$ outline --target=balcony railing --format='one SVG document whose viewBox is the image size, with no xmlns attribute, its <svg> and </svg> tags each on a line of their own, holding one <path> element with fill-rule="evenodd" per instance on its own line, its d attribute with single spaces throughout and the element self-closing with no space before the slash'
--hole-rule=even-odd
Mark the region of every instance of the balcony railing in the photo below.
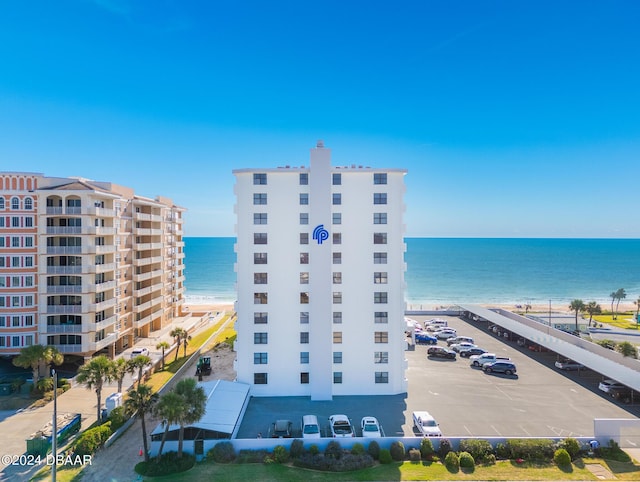
<svg viewBox="0 0 640 482">
<path fill-rule="evenodd" d="M 61 294 L 78 293 L 89 292 L 89 285 L 83 284 L 85 285 L 63 285 L 47 286 L 46 293 L 49 294 Z"/>
<path fill-rule="evenodd" d="M 83 265 L 77 266 L 46 266 L 46 274 L 83 274 Z M 88 269 L 88 265 L 84 265 L 84 269 Z"/>
<path fill-rule="evenodd" d="M 47 305 L 46 310 L 47 314 L 78 314 L 83 312 L 83 308 L 82 305 Z"/>
<path fill-rule="evenodd" d="M 75 325 L 67 324 L 62 324 L 58 325 L 46 325 L 46 334 L 61 333 L 81 333 L 83 330 L 83 324 L 73 324 Z"/>
<path fill-rule="evenodd" d="M 54 345 L 49 345 L 47 346 L 52 346 L 54 347 L 60 352 L 64 354 L 79 353 L 83 353 L 82 344 L 66 344 L 62 345 L 60 344 L 56 344 Z"/>
<path fill-rule="evenodd" d="M 101 340 L 96 342 L 90 342 L 88 345 L 90 351 L 97 351 L 112 343 L 113 343 L 117 340 L 118 334 L 116 333 L 111 333 Z"/>
</svg>

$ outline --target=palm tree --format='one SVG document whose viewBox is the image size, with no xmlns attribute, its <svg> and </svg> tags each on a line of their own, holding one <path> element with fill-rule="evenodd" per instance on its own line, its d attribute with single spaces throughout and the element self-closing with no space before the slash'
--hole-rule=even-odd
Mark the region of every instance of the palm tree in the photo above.
<svg viewBox="0 0 640 482">
<path fill-rule="evenodd" d="M 611 303 L 611 307 L 612 319 L 616 321 L 616 317 L 614 309 L 614 304 L 617 294 L 617 292 L 613 292 L 608 296 L 610 296 L 612 300 Z"/>
<path fill-rule="evenodd" d="M 159 461 L 163 449 L 170 426 L 177 424 L 183 412 L 187 410 L 186 403 L 183 397 L 174 391 L 169 391 L 160 398 L 154 410 L 154 414 L 162 420 L 165 427 L 158 453 L 158 459 Z"/>
<path fill-rule="evenodd" d="M 179 435 L 178 451 L 177 456 L 182 457 L 183 442 L 184 434 L 184 426 L 194 423 L 201 419 L 205 412 L 206 402 L 207 398 L 203 388 L 198 386 L 195 378 L 187 378 L 179 381 L 174 388 L 175 392 L 183 398 L 185 402 L 186 408 L 180 415 L 178 422 L 180 426 Z"/>
<path fill-rule="evenodd" d="M 54 347 L 37 344 L 38 345 L 32 345 L 21 348 L 20 354 L 13 359 L 13 365 L 23 368 L 32 368 L 33 386 L 37 387 L 39 376 L 39 369 L 42 363 L 48 366 L 52 363 L 56 365 L 62 364 L 64 360 L 64 356 Z"/>
<path fill-rule="evenodd" d="M 183 339 L 185 339 L 189 336 L 187 332 L 187 331 L 180 327 L 176 328 L 175 328 L 170 332 L 170 336 L 174 338 L 175 342 L 177 345 L 175 357 L 176 361 L 179 355 L 179 349 Z"/>
<path fill-rule="evenodd" d="M 578 314 L 582 311 L 584 311 L 586 307 L 584 303 L 581 299 L 574 299 L 571 303 L 569 307 L 572 311 L 575 311 L 575 318 L 576 332 L 580 331 L 579 330 L 578 323 Z"/>
<path fill-rule="evenodd" d="M 588 324 L 588 326 L 591 326 L 592 321 L 594 313 L 595 314 L 600 314 L 602 311 L 600 305 L 596 303 L 598 302 L 592 301 L 586 305 L 585 310 L 590 316 Z"/>
<path fill-rule="evenodd" d="M 118 387 L 117 391 L 122 393 L 122 387 L 124 378 L 129 371 L 129 365 L 127 361 L 123 358 L 119 358 L 113 361 L 113 380 L 117 381 Z"/>
<path fill-rule="evenodd" d="M 166 341 L 162 341 L 156 345 L 156 349 L 161 349 L 162 351 L 162 369 L 164 372 L 165 366 L 165 350 L 169 348 L 170 348 L 170 344 Z"/>
<path fill-rule="evenodd" d="M 637 300 L 633 302 L 636 306 L 636 323 L 639 324 L 640 324 L 640 298 L 639 296 Z"/>
<path fill-rule="evenodd" d="M 131 416 L 135 413 L 140 417 L 141 421 L 142 432 L 144 451 L 145 462 L 149 461 L 148 449 L 147 432 L 145 419 L 145 415 L 152 412 L 159 399 L 158 393 L 153 393 L 152 389 L 149 385 L 143 384 L 138 386 L 135 390 L 131 390 L 127 399 L 125 400 L 124 405 L 125 412 Z"/>
<path fill-rule="evenodd" d="M 190 337 L 192 336 L 187 334 L 186 337 L 183 338 L 183 356 L 186 357 L 187 346 L 192 337 Z"/>
<path fill-rule="evenodd" d="M 101 410 L 101 394 L 104 384 L 113 380 L 114 364 L 111 360 L 104 355 L 101 355 L 94 358 L 81 367 L 76 378 L 77 383 L 84 384 L 89 389 L 94 389 L 97 397 L 97 420 L 100 420 Z"/>
<path fill-rule="evenodd" d="M 142 379 L 144 368 L 152 364 L 151 358 L 145 355 L 138 355 L 132 359 L 127 362 L 128 368 L 129 373 L 134 373 L 137 369 L 138 373 L 138 387 L 140 386 Z"/>
<path fill-rule="evenodd" d="M 620 301 L 625 298 L 626 298 L 626 293 L 624 288 L 619 288 L 615 293 L 615 297 L 617 301 L 616 304 L 616 320 L 617 318 L 617 314 L 619 306 Z"/>
</svg>

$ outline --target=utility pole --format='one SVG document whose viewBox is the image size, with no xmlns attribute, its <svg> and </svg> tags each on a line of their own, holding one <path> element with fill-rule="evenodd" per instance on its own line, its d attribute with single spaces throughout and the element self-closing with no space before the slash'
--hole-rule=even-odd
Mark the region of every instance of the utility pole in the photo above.
<svg viewBox="0 0 640 482">
<path fill-rule="evenodd" d="M 56 474 L 57 466 L 56 462 L 57 456 L 57 374 L 55 370 L 56 369 L 52 369 L 53 383 L 54 387 L 53 388 L 54 392 L 53 399 L 53 418 L 52 423 L 53 427 L 52 434 L 52 454 L 53 458 L 52 469 L 52 482 L 56 482 Z"/>
</svg>

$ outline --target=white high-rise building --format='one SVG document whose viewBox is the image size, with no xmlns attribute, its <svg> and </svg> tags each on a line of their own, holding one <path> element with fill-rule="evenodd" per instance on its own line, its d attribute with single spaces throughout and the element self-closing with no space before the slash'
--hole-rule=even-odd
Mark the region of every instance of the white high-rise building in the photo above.
<svg viewBox="0 0 640 482">
<path fill-rule="evenodd" d="M 236 365 L 238 380 L 252 385 L 252 394 L 258 396 L 310 396 L 312 400 L 330 400 L 333 395 L 385 395 L 405 392 L 404 273 L 406 268 L 404 260 L 404 169 L 381 169 L 359 166 L 331 166 L 331 150 L 320 141 L 311 151 L 310 166 L 234 170 L 237 220 L 237 355 Z"/>
</svg>

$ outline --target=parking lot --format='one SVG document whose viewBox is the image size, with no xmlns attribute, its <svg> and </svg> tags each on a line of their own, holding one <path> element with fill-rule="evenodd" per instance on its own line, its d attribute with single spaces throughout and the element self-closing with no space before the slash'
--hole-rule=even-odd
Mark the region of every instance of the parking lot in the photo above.
<svg viewBox="0 0 640 482">
<path fill-rule="evenodd" d="M 591 371 L 564 373 L 552 366 L 556 359 L 553 353 L 535 353 L 510 341 L 505 341 L 489 331 L 486 322 L 467 322 L 455 317 L 443 317 L 460 335 L 472 337 L 477 345 L 500 356 L 508 356 L 517 364 L 518 376 L 509 376 L 483 373 L 481 369 L 470 367 L 468 359 L 459 357 L 455 360 L 427 359 L 427 345 L 410 346 L 406 354 L 408 361 L 408 393 L 394 396 L 340 396 L 331 401 L 313 402 L 307 397 L 253 397 L 249 405 L 238 434 L 238 438 L 269 437 L 270 423 L 278 419 L 293 420 L 293 436 L 300 437 L 300 420 L 303 414 L 314 414 L 318 416 L 324 436 L 329 434 L 328 418 L 331 414 L 345 413 L 357 427 L 362 417 L 369 415 L 377 417 L 387 436 L 417 435 L 411 420 L 412 411 L 428 411 L 436 418 L 445 437 L 468 436 L 484 437 L 499 436 L 513 437 L 532 436 L 592 436 L 594 418 L 631 418 L 638 409 L 638 405 L 620 405 L 596 389 L 602 377 Z M 413 317 L 421 322 L 430 317 Z M 439 346 L 446 346 L 446 342 L 440 341 Z M 355 434 L 361 435 L 358 426 Z"/>
</svg>

